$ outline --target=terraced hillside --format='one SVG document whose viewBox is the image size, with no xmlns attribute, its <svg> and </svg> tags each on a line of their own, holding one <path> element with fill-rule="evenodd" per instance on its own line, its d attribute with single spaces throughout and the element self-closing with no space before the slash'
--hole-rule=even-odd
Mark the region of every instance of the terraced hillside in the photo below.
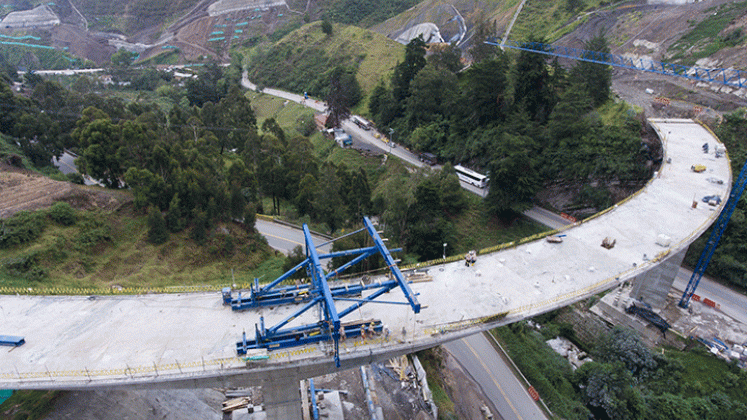
<svg viewBox="0 0 747 420">
<path fill-rule="evenodd" d="M 108 30 L 116 30 L 126 34 L 131 34 L 154 26 L 159 27 L 183 15 L 198 3 L 198 0 L 135 0 L 113 1 L 87 0 L 70 0 L 88 21 L 91 29 Z"/>
<path fill-rule="evenodd" d="M 114 191 L 99 190 L 80 186 L 67 182 L 56 181 L 32 172 L 18 170 L 5 164 L 0 164 L 0 219 L 7 218 L 20 211 L 28 211 L 46 208 L 58 201 L 66 201 L 78 208 L 98 208 L 111 210 L 131 199 Z"/>
</svg>

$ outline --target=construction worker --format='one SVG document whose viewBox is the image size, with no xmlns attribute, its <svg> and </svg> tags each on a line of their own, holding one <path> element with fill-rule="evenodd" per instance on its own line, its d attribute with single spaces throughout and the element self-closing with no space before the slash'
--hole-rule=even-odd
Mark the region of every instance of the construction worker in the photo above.
<svg viewBox="0 0 747 420">
<path fill-rule="evenodd" d="M 465 265 L 469 267 L 469 266 L 473 265 L 476 261 L 476 251 L 474 250 L 470 250 L 465 256 Z"/>
</svg>

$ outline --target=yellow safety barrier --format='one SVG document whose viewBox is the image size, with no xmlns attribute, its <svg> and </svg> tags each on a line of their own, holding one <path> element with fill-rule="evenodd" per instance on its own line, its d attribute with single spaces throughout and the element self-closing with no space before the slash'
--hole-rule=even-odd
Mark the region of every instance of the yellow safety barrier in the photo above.
<svg viewBox="0 0 747 420">
<path fill-rule="evenodd" d="M 473 325 L 490 323 L 505 318 L 509 313 L 508 311 L 497 314 L 474 319 L 442 324 L 425 330 L 425 334 L 429 335 L 444 334 L 442 333 L 463 329 Z"/>
<path fill-rule="evenodd" d="M 259 219 L 271 222 L 275 220 L 275 218 L 274 216 L 261 214 L 256 214 L 256 218 Z"/>
<path fill-rule="evenodd" d="M 177 372 L 182 374 L 193 372 L 197 369 L 221 365 L 221 369 L 235 365 L 232 367 L 245 367 L 245 361 L 239 357 L 226 358 L 181 362 L 158 364 L 112 369 L 56 371 L 49 371 L 0 373 L 0 379 L 11 380 L 17 380 L 67 378 L 85 378 L 89 379 L 103 377 L 129 377 L 149 375 L 159 375 L 167 373 L 173 374 Z M 300 356 L 321 351 L 315 345 L 291 350 L 270 352 L 268 356 L 270 360 L 281 360 L 296 356 Z M 382 344 L 390 341 L 380 336 L 374 339 L 357 340 L 353 339 L 343 342 L 344 346 L 353 347 Z"/>
</svg>

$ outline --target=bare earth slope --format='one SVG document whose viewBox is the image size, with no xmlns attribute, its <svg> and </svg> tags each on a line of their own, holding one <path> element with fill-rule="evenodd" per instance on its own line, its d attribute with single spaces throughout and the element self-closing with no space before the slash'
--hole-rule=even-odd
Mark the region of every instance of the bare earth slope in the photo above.
<svg viewBox="0 0 747 420">
<path fill-rule="evenodd" d="M 607 37 L 612 53 L 653 60 L 669 62 L 673 53 L 670 47 L 691 31 L 697 23 L 712 16 L 719 6 L 740 2 L 738 0 L 712 0 L 680 5 L 658 4 L 654 5 L 638 4 L 593 13 L 576 30 L 557 41 L 556 44 L 582 48 L 585 42 L 600 33 Z M 695 116 L 687 113 L 693 110 L 693 104 L 725 112 L 747 105 L 747 89 L 738 90 L 717 84 L 699 83 L 686 79 L 615 68 L 613 79 L 613 89 L 625 100 L 645 108 L 648 116 Z M 743 42 L 735 47 L 725 48 L 698 63 L 701 67 L 747 69 L 747 52 Z M 663 97 L 688 103 L 688 106 L 671 107 L 655 110 L 650 106 L 653 97 Z M 726 33 L 740 28 L 747 32 L 747 9 L 721 32 Z M 643 93 L 646 89 L 654 90 L 653 95 Z"/>
<path fill-rule="evenodd" d="M 97 208 L 110 210 L 116 208 L 129 199 L 124 195 L 111 191 L 95 188 L 79 186 L 68 182 L 55 181 L 32 172 L 20 170 L 0 163 L 0 219 L 9 217 L 20 211 L 46 208 L 58 201 L 66 201 L 76 208 L 81 209 Z"/>
</svg>

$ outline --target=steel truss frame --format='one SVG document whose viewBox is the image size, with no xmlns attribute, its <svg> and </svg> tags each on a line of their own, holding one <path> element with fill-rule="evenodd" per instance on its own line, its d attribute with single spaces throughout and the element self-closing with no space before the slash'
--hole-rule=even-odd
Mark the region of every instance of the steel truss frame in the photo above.
<svg viewBox="0 0 747 420">
<path fill-rule="evenodd" d="M 273 305 L 281 303 L 306 302 L 303 306 L 272 327 L 265 327 L 263 317 L 260 318 L 260 324 L 255 326 L 255 340 L 247 340 L 245 332 L 241 341 L 236 344 L 238 355 L 246 354 L 248 350 L 257 348 L 272 349 L 297 346 L 329 340 L 334 341 L 334 355 L 336 366 L 340 367 L 339 350 L 339 341 L 341 336 L 354 337 L 371 330 L 380 334 L 383 328 L 380 320 L 364 320 L 344 323 L 340 320 L 367 303 L 373 302 L 382 295 L 397 287 L 402 290 L 407 302 L 378 301 L 378 303 L 410 305 L 414 313 L 420 313 L 421 305 L 410 287 L 373 224 L 368 217 L 364 217 L 364 229 L 373 240 L 374 246 L 370 247 L 319 255 L 307 224 L 303 225 L 307 259 L 260 289 L 256 280 L 250 298 L 231 299 L 232 310 L 241 310 L 250 307 Z M 330 287 L 328 281 L 352 266 L 375 254 L 381 255 L 393 278 L 392 280 L 366 285 L 361 284 L 350 287 Z M 287 279 L 301 268 L 306 268 L 312 282 L 302 288 L 294 286 L 275 289 L 282 281 Z M 320 320 L 316 323 L 287 328 L 283 328 L 304 313 L 317 306 L 320 311 Z M 358 255 L 354 259 L 326 275 L 320 260 L 341 256 Z M 350 301 L 355 302 L 341 311 L 337 310 L 335 301 Z M 365 298 L 355 299 L 349 298 L 350 295 L 360 295 L 363 291 L 377 289 Z M 303 297 L 298 293 L 303 291 Z"/>
</svg>

